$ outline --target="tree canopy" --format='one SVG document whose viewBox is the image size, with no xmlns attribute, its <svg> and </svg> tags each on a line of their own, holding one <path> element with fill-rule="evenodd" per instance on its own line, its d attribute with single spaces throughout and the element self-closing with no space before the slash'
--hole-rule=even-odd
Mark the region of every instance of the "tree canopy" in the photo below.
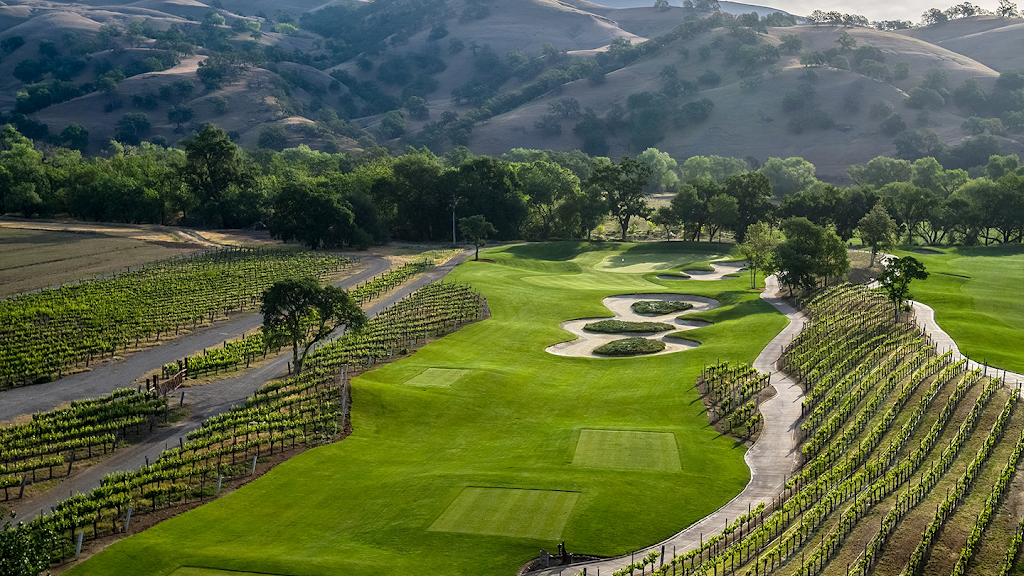
<svg viewBox="0 0 1024 576">
<path fill-rule="evenodd" d="M 314 278 L 305 277 L 277 282 L 264 292 L 261 307 L 263 318 L 262 329 L 265 341 L 270 345 L 291 345 L 293 352 L 293 367 L 296 374 L 301 373 L 306 356 L 314 344 L 325 339 L 338 327 L 344 326 L 347 331 L 358 331 L 366 324 L 366 316 L 345 290 L 332 286 L 321 287 Z"/>
<path fill-rule="evenodd" d="M 888 261 L 885 271 L 879 276 L 878 281 L 894 307 L 895 322 L 898 322 L 906 301 L 912 298 L 909 288 L 912 281 L 916 279 L 921 280 L 926 279 L 929 275 L 924 266 L 918 259 L 908 256 Z"/>
</svg>

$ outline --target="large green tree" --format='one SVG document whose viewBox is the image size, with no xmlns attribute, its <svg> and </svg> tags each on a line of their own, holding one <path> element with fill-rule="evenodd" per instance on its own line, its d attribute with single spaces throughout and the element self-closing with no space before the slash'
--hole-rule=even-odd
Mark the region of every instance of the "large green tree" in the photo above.
<svg viewBox="0 0 1024 576">
<path fill-rule="evenodd" d="M 771 216 L 774 212 L 774 207 L 770 202 L 772 195 L 771 183 L 765 175 L 758 172 L 747 172 L 730 177 L 724 183 L 725 193 L 737 199 L 737 216 L 733 225 L 736 241 L 742 243 L 748 226 Z"/>
<path fill-rule="evenodd" d="M 874 266 L 877 251 L 890 249 L 894 244 L 896 232 L 896 224 L 880 201 L 870 212 L 859 221 L 857 232 L 859 237 L 864 244 L 871 247 L 871 256 L 869 268 Z"/>
<path fill-rule="evenodd" d="M 824 227 L 816 225 L 807 219 L 801 217 L 784 219 L 781 227 L 786 239 L 776 247 L 772 263 L 778 271 L 779 281 L 791 288 L 809 290 L 815 287 L 819 278 L 823 278 L 826 282 L 831 277 L 843 277 L 849 270 L 850 264 L 845 245 L 831 226 Z"/>
<path fill-rule="evenodd" d="M 479 260 L 479 248 L 485 246 L 488 238 L 498 232 L 491 223 L 486 220 L 484 216 L 479 214 L 469 217 L 459 219 L 459 229 L 463 236 L 471 242 L 476 248 L 474 260 Z"/>
<path fill-rule="evenodd" d="M 895 260 L 889 261 L 885 270 L 878 278 L 881 287 L 894 307 L 894 321 L 898 322 L 903 309 L 904 303 L 912 297 L 909 288 L 911 281 L 917 279 L 922 280 L 928 278 L 928 273 L 920 261 L 910 256 L 906 256 Z"/>
<path fill-rule="evenodd" d="M 769 227 L 765 222 L 759 222 L 749 226 L 745 235 L 745 240 L 739 247 L 747 261 L 748 268 L 750 272 L 751 288 L 756 288 L 756 274 L 760 271 L 766 276 L 774 272 L 774 267 L 772 255 L 776 248 L 783 240 L 782 233 Z"/>
<path fill-rule="evenodd" d="M 344 326 L 347 331 L 359 331 L 367 321 L 364 313 L 345 290 L 332 286 L 321 287 L 315 278 L 306 277 L 279 281 L 266 290 L 263 295 L 261 310 L 263 317 L 262 329 L 265 341 L 272 346 L 290 345 L 293 350 L 293 366 L 296 374 L 300 374 L 307 355 L 314 344 L 326 338 L 338 327 Z"/>
<path fill-rule="evenodd" d="M 273 206 L 273 211 L 266 224 L 272 236 L 286 242 L 297 240 L 311 249 L 328 248 L 341 248 L 349 244 L 365 249 L 373 240 L 354 224 L 355 216 L 350 203 L 342 198 L 338 192 L 312 179 L 301 179 L 283 184 Z"/>
<path fill-rule="evenodd" d="M 646 217 L 652 212 L 646 201 L 644 190 L 651 176 L 651 168 L 646 164 L 624 157 L 618 166 L 609 161 L 596 163 L 588 184 L 601 190 L 612 216 L 618 221 L 621 229 L 621 239 L 625 242 L 630 220 L 634 217 Z"/>
<path fill-rule="evenodd" d="M 245 165 L 240 148 L 232 142 L 224 131 L 212 125 L 206 125 L 195 137 L 182 143 L 186 153 L 186 160 L 179 175 L 186 188 L 198 199 L 201 223 L 209 226 L 238 227 L 252 223 L 239 221 L 237 208 L 230 200 L 238 197 L 244 189 L 252 187 L 254 179 Z"/>
<path fill-rule="evenodd" d="M 554 163 L 540 160 L 518 166 L 517 174 L 531 211 L 541 220 L 541 239 L 550 239 L 558 214 L 557 207 L 580 193 L 580 179 L 570 171 Z"/>
</svg>

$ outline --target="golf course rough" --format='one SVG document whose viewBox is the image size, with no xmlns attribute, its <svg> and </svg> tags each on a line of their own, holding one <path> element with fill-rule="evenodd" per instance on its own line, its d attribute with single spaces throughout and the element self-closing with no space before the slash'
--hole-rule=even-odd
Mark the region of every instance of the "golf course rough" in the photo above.
<svg viewBox="0 0 1024 576">
<path fill-rule="evenodd" d="M 725 359 L 749 362 L 788 322 L 742 278 L 711 282 L 657 281 L 657 271 L 636 273 L 598 270 L 597 265 L 616 255 L 638 264 L 646 258 L 680 267 L 728 252 L 726 245 L 686 243 L 635 244 L 569 242 L 504 246 L 484 251 L 494 263 L 466 262 L 453 273 L 454 280 L 468 283 L 486 296 L 493 316 L 430 344 L 408 357 L 352 380 L 352 435 L 345 440 L 301 453 L 240 489 L 105 548 L 66 574 L 171 574 L 185 567 L 209 572 L 181 572 L 182 576 L 219 576 L 219 570 L 304 576 L 324 574 L 369 575 L 414 573 L 510 575 L 544 548 L 552 550 L 563 538 L 570 552 L 606 556 L 623 554 L 666 538 L 726 503 L 746 485 L 750 474 L 743 461 L 744 448 L 712 430 L 693 384 L 703 364 Z M 558 327 L 569 318 L 612 316 L 603 301 L 614 295 L 683 292 L 721 303 L 700 316 L 712 324 L 688 331 L 703 345 L 684 353 L 609 360 L 555 356 L 544 349 L 575 337 Z"/>
<path fill-rule="evenodd" d="M 927 280 L 913 282 L 911 288 L 913 298 L 933 308 L 936 322 L 953 338 L 962 353 L 977 362 L 1024 374 L 1024 356 L 1020 352 L 1024 347 L 1024 245 L 1010 244 L 985 247 L 958 247 L 944 248 L 937 254 L 897 251 L 898 256 L 909 255 L 921 261 L 929 273 Z"/>
</svg>

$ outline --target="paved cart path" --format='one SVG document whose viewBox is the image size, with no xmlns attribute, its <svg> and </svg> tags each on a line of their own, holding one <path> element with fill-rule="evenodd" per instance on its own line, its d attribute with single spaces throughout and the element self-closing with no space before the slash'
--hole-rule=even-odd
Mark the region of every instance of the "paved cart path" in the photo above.
<svg viewBox="0 0 1024 576">
<path fill-rule="evenodd" d="M 917 301 L 911 301 L 914 314 L 914 320 L 924 333 L 930 336 L 938 351 L 942 353 L 952 350 L 956 358 L 968 358 L 968 370 L 982 369 L 986 371 L 987 375 L 997 377 L 1012 385 L 1019 383 L 1024 383 L 1024 375 L 1003 369 L 978 363 L 962 354 L 953 338 L 940 327 L 935 320 L 935 310 L 929 306 Z"/>
<path fill-rule="evenodd" d="M 797 468 L 799 459 L 797 431 L 803 392 L 797 383 L 775 369 L 784 348 L 802 329 L 806 317 L 775 295 L 780 287 L 774 275 L 766 279 L 766 289 L 760 296 L 789 318 L 790 322 L 762 351 L 754 362 L 754 367 L 763 372 L 771 373 L 771 384 L 777 392 L 775 396 L 761 404 L 760 409 L 764 417 L 764 427 L 757 442 L 743 456 L 751 471 L 751 478 L 744 490 L 724 506 L 673 536 L 662 542 L 638 551 L 633 555 L 540 570 L 530 573 L 538 575 L 576 574 L 586 567 L 588 574 L 596 576 L 599 571 L 609 576 L 630 563 L 632 557 L 639 559 L 651 551 L 665 551 L 665 557 L 670 560 L 674 549 L 678 554 L 699 547 L 702 534 L 708 536 L 720 533 L 727 524 L 761 503 L 768 503 L 782 491 L 785 481 Z"/>
<path fill-rule="evenodd" d="M 88 468 L 51 489 L 24 502 L 12 501 L 20 520 L 27 521 L 42 512 L 49 513 L 50 508 L 73 493 L 85 493 L 98 486 L 103 477 L 113 472 L 134 470 L 145 465 L 147 457 L 152 463 L 166 447 L 172 447 L 209 417 L 226 412 L 234 406 L 242 403 L 260 387 L 272 379 L 286 375 L 287 364 L 291 359 L 291 353 L 283 353 L 267 364 L 243 373 L 237 377 L 218 381 L 201 386 L 178 389 L 171 398 L 172 403 L 180 400 L 180 392 L 185 391 L 185 402 L 192 408 L 189 417 L 166 428 L 155 429 L 154 435 L 137 444 L 119 450 L 112 456 Z M 443 278 L 473 252 L 464 250 L 444 264 L 434 267 L 398 289 L 366 310 L 367 316 L 371 318 L 424 286 Z"/>
<path fill-rule="evenodd" d="M 152 347 L 128 353 L 123 359 L 112 362 L 99 362 L 92 364 L 89 371 L 77 373 L 51 382 L 0 391 L 0 421 L 9 420 L 21 415 L 51 410 L 64 403 L 76 400 L 100 397 L 159 371 L 163 365 L 200 352 L 205 349 L 218 347 L 225 341 L 256 330 L 262 325 L 262 317 L 257 311 L 248 313 L 227 322 L 214 325 Z M 364 256 L 359 259 L 364 269 L 336 283 L 340 287 L 347 289 L 389 270 L 392 264 L 385 259 Z"/>
</svg>

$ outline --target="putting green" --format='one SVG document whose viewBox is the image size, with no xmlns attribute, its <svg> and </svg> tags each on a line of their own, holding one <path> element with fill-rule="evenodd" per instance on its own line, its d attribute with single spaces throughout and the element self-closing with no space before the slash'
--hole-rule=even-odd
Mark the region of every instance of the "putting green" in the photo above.
<svg viewBox="0 0 1024 576">
<path fill-rule="evenodd" d="M 470 372 L 471 370 L 446 368 L 429 368 L 406 381 L 405 384 L 409 386 L 420 387 L 448 387 L 461 378 Z"/>
<path fill-rule="evenodd" d="M 466 487 L 437 520 L 429 527 L 429 531 L 451 532 L 544 540 L 558 540 L 579 496 L 576 492 L 544 490 L 475 487 Z"/>
<path fill-rule="evenodd" d="M 962 352 L 974 360 L 1016 372 L 1024 372 L 1024 299 L 1024 245 L 1004 245 L 987 247 L 958 247 L 945 249 L 943 254 L 924 254 L 901 251 L 896 255 L 909 255 L 923 262 L 930 276 L 924 281 L 914 281 L 911 286 L 913 298 L 935 309 L 936 322 L 954 339 Z"/>
<path fill-rule="evenodd" d="M 564 538 L 573 552 L 603 556 L 622 554 L 665 539 L 731 500 L 749 482 L 743 447 L 711 429 L 693 384 L 703 364 L 723 359 L 750 362 L 788 322 L 741 278 L 705 282 L 656 279 L 657 273 L 633 274 L 601 270 L 598 265 L 617 254 L 649 254 L 651 262 L 707 261 L 729 250 L 724 245 L 674 242 L 657 245 L 561 242 L 504 246 L 482 251 L 494 263 L 466 261 L 453 272 L 452 280 L 469 283 L 486 295 L 493 316 L 431 343 L 407 357 L 364 374 L 352 381 L 352 434 L 343 441 L 303 452 L 238 490 L 107 547 L 65 574 L 169 574 L 183 565 L 307 576 L 342 574 L 349 576 L 404 573 L 507 575 Z M 602 300 L 616 294 L 683 292 L 717 299 L 722 305 L 699 316 L 712 324 L 685 333 L 703 345 L 686 353 L 608 360 L 554 356 L 544 349 L 576 337 L 558 325 L 573 318 L 612 316 Z M 644 458 L 668 459 L 662 434 L 596 436 L 577 447 L 580 430 L 655 431 L 674 437 L 677 469 L 652 471 Z M 467 370 L 454 386 L 412 386 L 417 378 L 455 377 L 446 366 Z M 618 454 L 586 454 L 599 444 L 623 446 Z M 466 487 L 530 488 L 535 490 L 470 490 Z M 579 449 L 580 462 L 591 461 L 602 467 L 574 464 Z"/>
<path fill-rule="evenodd" d="M 674 434 L 666 432 L 653 432 L 618 430 L 595 430 L 583 429 L 580 434 L 572 464 L 578 466 L 598 468 L 663 471 L 670 472 L 681 470 L 678 449 Z"/>
<path fill-rule="evenodd" d="M 692 267 L 712 269 L 705 262 L 727 256 L 729 251 L 728 247 L 720 253 L 702 254 L 686 254 L 671 250 L 671 243 L 638 244 L 634 248 L 607 256 L 595 266 L 596 270 L 623 273 L 638 274 Z"/>
</svg>

